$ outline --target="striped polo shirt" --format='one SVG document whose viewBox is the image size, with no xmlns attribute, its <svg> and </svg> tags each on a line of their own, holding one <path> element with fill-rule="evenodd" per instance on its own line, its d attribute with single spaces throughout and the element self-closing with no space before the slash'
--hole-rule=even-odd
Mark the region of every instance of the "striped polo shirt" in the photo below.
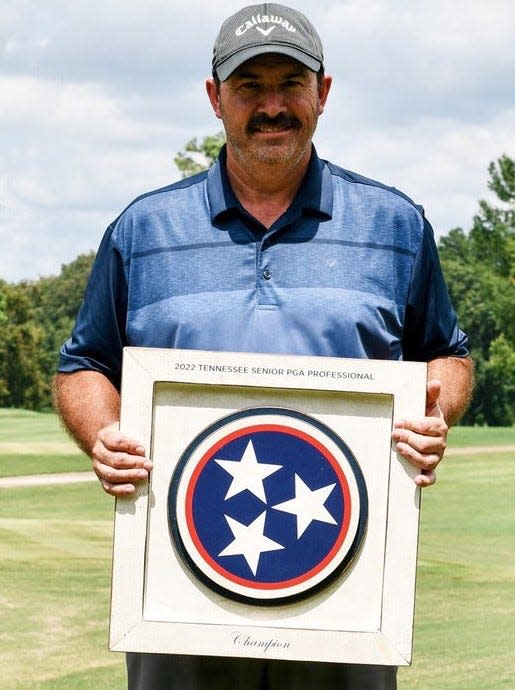
<svg viewBox="0 0 515 690">
<path fill-rule="evenodd" d="M 72 336 L 62 347 L 59 368 L 63 373 L 89 369 L 101 372 L 119 387 L 122 349 L 125 345 L 154 347 L 426 361 L 445 355 L 466 356 L 468 340 L 459 327 L 443 280 L 432 231 L 420 207 L 398 191 L 321 160 L 314 149 L 305 178 L 289 208 L 268 230 L 249 214 L 234 195 L 226 175 L 224 149 L 215 165 L 206 172 L 136 198 L 108 228 L 101 243 Z"/>
</svg>

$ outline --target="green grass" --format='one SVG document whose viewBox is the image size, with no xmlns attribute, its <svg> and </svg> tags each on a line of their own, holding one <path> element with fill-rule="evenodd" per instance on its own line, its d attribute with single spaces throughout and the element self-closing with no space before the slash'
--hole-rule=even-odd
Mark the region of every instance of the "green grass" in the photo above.
<svg viewBox="0 0 515 690">
<path fill-rule="evenodd" d="M 1 490 L 0 515 L 0 600 L 3 606 L 0 621 L 0 688 L 12 690 L 114 690 L 125 687 L 124 656 L 107 652 L 112 522 L 113 504 L 96 483 L 61 486 Z"/>
<path fill-rule="evenodd" d="M 123 654 L 107 652 L 113 501 L 94 483 L 10 489 L 0 489 L 0 665 L 0 690 L 123 690 L 126 686 Z M 515 688 L 515 656 L 512 649 L 515 638 L 515 516 L 512 493 L 515 482 L 514 453 L 501 452 L 456 456 L 441 464 L 436 486 L 423 492 L 421 521 L 413 667 L 399 670 L 399 690 L 492 690 Z M 0 430 L 5 443 L 20 439 L 27 444 L 67 442 L 54 415 L 0 410 Z M 80 455 L 0 455 L 0 472 L 12 475 L 36 462 L 60 472 L 62 463 L 84 462 Z M 450 447 L 514 444 L 513 429 L 457 429 Z"/>
<path fill-rule="evenodd" d="M 515 427 L 458 427 L 451 428 L 449 436 L 449 447 L 464 447 L 506 445 L 515 445 Z"/>
<path fill-rule="evenodd" d="M 86 471 L 91 470 L 91 461 L 84 454 L 62 455 L 34 454 L 35 455 L 18 455 L 10 454 L 0 454 L 0 477 L 18 476 L 25 475 L 54 473 Z"/>
<path fill-rule="evenodd" d="M 91 470 L 91 463 L 88 457 L 80 451 L 63 430 L 56 415 L 52 413 L 42 413 L 11 409 L 0 409 L 0 477 L 23 475 L 83 471 Z"/>
<path fill-rule="evenodd" d="M 43 413 L 17 409 L 6 409 L 4 408 L 0 410 L 0 441 L 12 441 L 12 440 L 25 442 L 36 441 L 61 441 L 67 438 L 56 415 L 52 413 Z"/>
<path fill-rule="evenodd" d="M 45 520 L 58 520 L 74 522 L 112 522 L 114 511 L 113 501 L 102 491 L 98 483 L 78 483 L 66 485 L 55 485 L 21 488 L 1 489 L 0 519 L 6 520 L 13 519 L 17 520 L 29 518 L 40 521 L 43 525 Z"/>
<path fill-rule="evenodd" d="M 515 467 L 512 454 L 499 453 L 455 458 L 441 465 L 437 485 L 423 493 L 421 520 L 414 655 L 413 668 L 400 670 L 400 690 L 415 688 L 437 690 L 495 690 L 503 688 L 515 688 L 515 657 L 513 650 L 515 635 L 515 560 L 514 540 L 515 532 L 515 512 L 513 508 L 513 487 L 515 483 Z"/>
<path fill-rule="evenodd" d="M 2 606 L 0 633 L 0 690 L 123 690 L 125 674 L 123 655 L 107 652 L 110 565 L 113 503 L 95 483 L 1 490 L 0 511 L 0 599 Z M 512 648 L 515 637 L 515 555 L 513 545 L 515 522 L 511 493 L 515 480 L 515 465 L 506 453 L 458 457 L 442 466 L 437 485 L 423 493 L 413 668 L 399 670 L 399 690 L 492 690 L 515 687 L 515 659 Z"/>
</svg>

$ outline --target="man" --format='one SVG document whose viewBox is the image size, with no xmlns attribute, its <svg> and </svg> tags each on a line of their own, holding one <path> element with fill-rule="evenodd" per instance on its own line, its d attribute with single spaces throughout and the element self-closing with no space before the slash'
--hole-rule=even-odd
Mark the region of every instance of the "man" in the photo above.
<svg viewBox="0 0 515 690">
<path fill-rule="evenodd" d="M 426 418 L 396 421 L 393 436 L 399 453 L 421 470 L 414 480 L 420 487 L 432 484 L 445 447 L 448 425 L 454 423 L 465 409 L 471 391 L 472 365 L 443 281 L 432 234 L 423 212 L 399 192 L 318 159 L 311 140 L 328 98 L 332 79 L 324 73 L 322 45 L 315 29 L 301 13 L 275 3 L 246 7 L 224 22 L 214 46 L 213 77 L 207 81 L 207 93 L 216 116 L 223 121 L 228 143 L 212 170 L 136 199 L 108 229 L 102 242 L 72 337 L 63 347 L 56 383 L 56 404 L 67 427 L 92 458 L 94 468 L 105 491 L 114 496 L 130 495 L 138 482 L 146 481 L 152 465 L 139 441 L 118 432 L 121 355 L 124 345 L 429 361 Z M 388 667 L 279 662 L 131 654 L 128 658 L 129 690 L 208 689 L 285 690 L 296 688 L 395 689 L 396 669 Z"/>
</svg>

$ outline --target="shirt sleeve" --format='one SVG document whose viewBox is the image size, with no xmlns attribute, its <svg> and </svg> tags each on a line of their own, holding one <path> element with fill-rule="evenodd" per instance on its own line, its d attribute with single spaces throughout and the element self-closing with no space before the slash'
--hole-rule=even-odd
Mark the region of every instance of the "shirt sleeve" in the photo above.
<svg viewBox="0 0 515 690">
<path fill-rule="evenodd" d="M 61 347 L 58 371 L 68 373 L 84 370 L 90 370 L 100 372 L 108 378 L 116 388 L 120 389 L 122 350 L 126 342 L 125 329 L 127 310 L 127 283 L 124 271 L 123 259 L 113 240 L 112 226 L 105 233 L 96 256 L 80 310 L 71 336 Z"/>
<path fill-rule="evenodd" d="M 442 271 L 432 229 L 429 223 L 424 218 L 424 229 L 421 244 L 415 258 L 406 308 L 405 325 L 403 341 L 403 356 L 405 360 L 418 361 L 427 361 L 444 356 L 464 357 L 468 355 L 468 340 L 466 335 L 459 327 L 457 316 L 449 297 Z"/>
</svg>

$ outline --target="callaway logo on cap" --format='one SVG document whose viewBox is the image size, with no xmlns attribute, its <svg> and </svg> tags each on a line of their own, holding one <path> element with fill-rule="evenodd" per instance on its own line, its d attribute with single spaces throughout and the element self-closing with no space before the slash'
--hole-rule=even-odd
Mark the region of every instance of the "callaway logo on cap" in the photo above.
<svg viewBox="0 0 515 690">
<path fill-rule="evenodd" d="M 266 3 L 243 8 L 224 22 L 216 39 L 213 52 L 213 74 L 224 82 L 236 68 L 246 61 L 258 55 L 269 53 L 279 53 L 297 60 L 313 71 L 318 72 L 323 65 L 323 50 L 320 38 L 314 27 L 304 15 L 294 9 L 273 3 Z"/>
</svg>

